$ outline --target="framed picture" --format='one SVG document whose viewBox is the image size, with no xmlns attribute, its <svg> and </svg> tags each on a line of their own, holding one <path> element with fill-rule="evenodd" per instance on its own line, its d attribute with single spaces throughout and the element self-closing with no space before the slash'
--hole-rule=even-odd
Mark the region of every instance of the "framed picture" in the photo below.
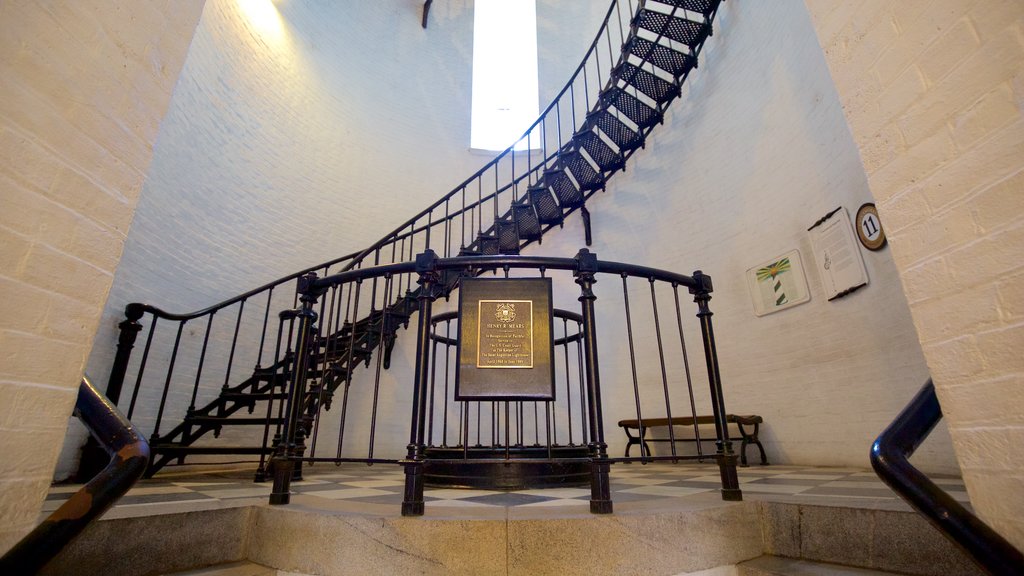
<svg viewBox="0 0 1024 576">
<path fill-rule="evenodd" d="M 746 277 L 754 308 L 755 315 L 760 316 L 780 311 L 808 301 L 810 296 L 799 250 L 793 250 L 747 270 Z"/>
</svg>

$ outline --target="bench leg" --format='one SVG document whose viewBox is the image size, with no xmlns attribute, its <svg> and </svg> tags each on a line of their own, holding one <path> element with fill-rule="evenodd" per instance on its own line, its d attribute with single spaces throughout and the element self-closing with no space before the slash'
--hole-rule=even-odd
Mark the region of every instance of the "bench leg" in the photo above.
<svg viewBox="0 0 1024 576">
<path fill-rule="evenodd" d="M 746 455 L 746 450 L 748 443 L 748 439 L 746 435 L 742 435 L 740 450 L 740 467 L 748 467 L 748 463 Z"/>
</svg>

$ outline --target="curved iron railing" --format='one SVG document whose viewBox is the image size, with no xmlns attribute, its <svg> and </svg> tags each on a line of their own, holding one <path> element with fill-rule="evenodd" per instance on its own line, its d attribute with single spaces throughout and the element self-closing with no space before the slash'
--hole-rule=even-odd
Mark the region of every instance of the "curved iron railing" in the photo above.
<svg viewBox="0 0 1024 576">
<path fill-rule="evenodd" d="M 613 0 L 598 31 L 568 82 L 521 137 L 470 177 L 402 225 L 363 250 L 285 277 L 195 313 L 173 314 L 147 304 L 128 304 L 107 388 L 107 396 L 119 403 L 126 380 L 132 387 L 127 416 L 149 432 L 155 457 L 150 471 L 189 454 L 267 454 L 269 447 L 239 433 L 234 438 L 246 444 L 220 448 L 196 444 L 207 432 L 233 434 L 226 424 L 271 426 L 279 435 L 282 416 L 271 404 L 284 398 L 283 383 L 291 372 L 292 343 L 284 337 L 283 327 L 295 320 L 271 321 L 270 311 L 297 306 L 298 278 L 310 270 L 325 274 L 409 260 L 428 248 L 442 256 L 515 254 L 578 210 L 582 213 L 589 243 L 589 217 L 584 204 L 639 149 L 681 90 L 711 32 L 720 0 Z M 394 339 L 393 327 L 380 325 L 389 318 L 405 325 L 414 305 L 414 279 L 410 273 L 398 273 L 386 290 L 380 278 L 373 278 L 368 310 L 352 310 L 342 302 L 354 295 L 342 292 L 319 312 L 332 315 L 327 337 L 355 336 L 360 353 L 336 368 L 349 379 L 334 379 L 324 399 L 329 405 L 335 389 L 347 384 L 356 363 L 370 364 L 370 351 L 381 350 L 381 365 L 387 368 Z M 143 325 L 148 327 L 141 356 L 131 354 Z M 233 416 L 243 410 L 252 414 L 264 400 L 268 407 L 262 418 Z M 159 397 L 157 404 L 141 406 L 137 399 L 142 395 Z M 168 431 L 166 421 L 181 422 Z"/>
<path fill-rule="evenodd" d="M 871 449 L 872 466 L 880 478 L 924 516 L 949 539 L 960 547 L 980 566 L 990 574 L 1001 576 L 1019 575 L 1024 568 L 1024 555 L 1005 539 L 941 489 L 919 470 L 910 463 L 909 459 L 943 416 L 930 378 L 906 407 L 876 440 Z"/>
<path fill-rule="evenodd" d="M 711 279 L 699 271 L 690 276 L 630 264 L 600 261 L 584 248 L 574 259 L 533 256 L 465 256 L 441 259 L 431 250 L 419 254 L 414 261 L 346 271 L 323 278 L 311 273 L 300 280 L 300 308 L 283 312 L 282 317 L 294 320 L 295 361 L 289 385 L 282 432 L 273 461 L 274 481 L 271 504 L 288 503 L 290 482 L 302 463 L 331 462 L 401 463 L 406 471 L 405 515 L 423 514 L 423 472 L 432 418 L 430 384 L 435 376 L 437 357 L 433 352 L 433 302 L 445 295 L 451 275 L 476 276 L 486 270 L 503 271 L 507 278 L 512 269 L 552 278 L 556 272 L 568 272 L 579 290 L 582 343 L 578 377 L 585 385 L 581 397 L 586 413 L 585 443 L 589 453 L 584 457 L 558 457 L 552 453 L 553 440 L 548 429 L 544 443 L 548 448 L 546 462 L 589 462 L 591 473 L 591 512 L 611 513 L 608 467 L 612 462 L 700 459 L 704 455 L 682 455 L 676 451 L 674 427 L 669 426 L 670 454 L 612 458 L 607 455 L 597 339 L 597 297 L 592 288 L 601 274 L 620 278 L 622 294 L 621 317 L 614 307 L 602 310 L 624 320 L 625 336 L 615 339 L 619 349 L 628 350 L 631 373 L 632 413 L 643 426 L 644 412 L 673 418 L 673 396 L 678 415 L 681 397 L 693 417 L 698 411 L 687 353 L 678 288 L 683 287 L 694 297 L 707 372 L 708 396 L 698 402 L 712 411 L 723 499 L 741 500 L 735 458 L 729 437 L 710 310 Z M 375 278 L 383 279 L 385 293 L 399 274 L 415 274 L 419 288 L 414 292 L 417 320 L 409 439 L 405 459 L 374 457 L 381 382 L 376 378 L 361 421 L 370 427 L 362 431 L 367 451 L 354 453 L 346 427 L 347 387 L 335 456 L 315 456 L 322 402 L 303 402 L 310 394 L 306 384 L 316 387 L 314 395 L 325 391 L 324 380 L 331 378 L 332 354 L 327 352 L 339 343 L 321 337 L 324 317 L 316 311 L 324 308 L 321 299 L 337 290 L 350 293 Z M 634 337 L 634 319 L 640 314 L 635 301 L 631 304 L 629 280 L 649 284 L 650 316 L 655 334 L 656 350 L 650 338 Z M 480 463 L 469 454 L 467 433 L 460 437 L 462 458 L 431 458 L 434 463 Z M 502 401 L 505 407 L 496 413 L 505 415 L 505 447 L 521 430 L 509 431 L 525 422 L 509 418 L 509 401 Z M 659 302 L 664 310 L 665 300 L 670 299 L 677 330 L 663 330 Z M 638 370 L 638 357 L 647 360 Z M 644 379 L 660 379 L 645 385 Z M 669 343 L 678 333 L 678 343 Z M 574 377 L 570 368 L 566 380 Z"/>
<path fill-rule="evenodd" d="M 33 574 L 37 572 L 92 521 L 100 516 L 138 480 L 145 470 L 149 459 L 148 443 L 112 404 L 85 377 L 81 382 L 74 412 L 111 457 L 107 466 L 0 559 L 0 574 Z"/>
</svg>

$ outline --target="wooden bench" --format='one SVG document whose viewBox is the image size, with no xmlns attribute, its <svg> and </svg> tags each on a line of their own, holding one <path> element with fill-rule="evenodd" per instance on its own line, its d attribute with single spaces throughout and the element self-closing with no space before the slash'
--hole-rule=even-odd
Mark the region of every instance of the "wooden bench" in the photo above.
<svg viewBox="0 0 1024 576">
<path fill-rule="evenodd" d="M 641 445 L 641 455 L 651 456 L 651 451 L 648 444 L 652 442 L 673 442 L 672 437 L 658 438 L 647 438 L 647 431 L 651 428 L 674 426 L 683 427 L 682 431 L 675 431 L 674 442 L 697 442 L 694 432 L 694 417 L 673 417 L 671 421 L 667 418 L 651 418 L 640 421 L 636 419 L 619 420 L 618 425 L 624 429 L 628 439 L 625 456 L 629 457 L 632 446 Z M 760 452 L 762 466 L 768 464 L 765 451 L 758 438 L 759 426 L 763 421 L 762 417 L 757 415 L 740 415 L 726 414 L 727 424 L 735 424 L 741 437 L 740 456 L 741 466 L 748 466 L 745 449 L 749 443 L 755 444 Z M 714 425 L 714 416 L 696 416 L 696 425 Z M 713 427 L 706 436 L 701 429 L 700 441 L 716 441 L 716 436 Z M 630 431 L 638 431 L 635 435 Z"/>
</svg>

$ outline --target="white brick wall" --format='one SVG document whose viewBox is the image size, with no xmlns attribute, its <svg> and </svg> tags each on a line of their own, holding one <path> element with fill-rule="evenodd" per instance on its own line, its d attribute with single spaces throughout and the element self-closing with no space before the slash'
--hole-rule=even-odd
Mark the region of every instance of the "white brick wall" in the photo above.
<svg viewBox="0 0 1024 576">
<path fill-rule="evenodd" d="M 634 262 L 689 273 L 698 267 L 713 277 L 716 286 L 712 301 L 727 407 L 733 413 L 760 413 L 766 420 L 762 435 L 773 462 L 867 467 L 870 444 L 927 379 L 928 374 L 890 251 L 862 251 L 871 284 L 849 297 L 827 303 L 805 230 L 820 217 L 840 205 L 853 214 L 862 203 L 871 201 L 867 180 L 807 12 L 799 2 L 723 2 L 718 25 L 684 94 L 624 173 L 615 176 L 608 190 L 592 201 L 596 253 L 602 258 Z M 810 286 L 811 302 L 760 319 L 754 315 L 744 277 L 745 269 L 796 248 L 800 250 Z M 601 326 L 601 360 L 617 372 L 605 377 L 605 401 L 614 453 L 623 443 L 614 422 L 632 412 L 628 359 L 610 326 Z M 914 461 L 932 471 L 957 472 L 949 436 L 941 425 Z M 580 222 L 575 220 L 536 251 L 570 256 L 583 244 Z M 613 279 L 595 287 L 600 300 L 621 301 L 621 290 Z M 865 31 L 875 44 L 892 35 L 870 28 Z M 693 348 L 694 372 L 703 370 L 699 349 Z M 649 374 L 648 387 L 660 386 L 660 374 Z M 657 356 L 648 356 L 639 366 L 657 366 Z"/>
<path fill-rule="evenodd" d="M 490 158 L 469 151 L 473 3 L 468 0 L 434 3 L 426 31 L 420 27 L 421 4 L 382 2 L 320 3 L 276 3 L 282 32 L 279 36 L 259 30 L 236 0 L 211 0 L 206 5 L 160 132 L 132 228 L 110 293 L 88 369 L 100 383 L 106 382 L 117 339 L 117 325 L 128 302 L 143 301 L 173 312 L 197 310 L 304 267 L 366 247 L 444 194 L 482 166 Z M 601 3 L 570 3 L 542 0 L 538 4 L 541 89 L 547 98 L 560 89 L 586 49 L 607 7 Z M 172 415 L 180 418 L 188 401 L 195 369 L 177 369 L 171 394 Z M 157 375 L 142 397 L 139 423 L 149 431 L 164 381 Z M 69 438 L 57 477 L 73 472 L 81 435 Z M 241 343 L 235 374 L 244 378 L 256 363 L 251 344 Z M 184 331 L 183 345 L 199 352 L 206 323 L 194 322 Z M 213 341 L 230 340 L 234 310 L 217 316 Z M 204 377 L 199 405 L 216 395 L 224 380 Z M 224 353 L 204 365 L 204 374 L 223 374 Z M 273 312 L 293 306 L 289 295 L 278 293 Z M 173 343 L 173 327 L 164 326 L 168 349 Z M 140 356 L 143 333 L 134 358 Z"/>
<path fill-rule="evenodd" d="M 0 493 L 0 550 L 5 550 L 34 525 L 52 475 L 85 361 L 128 229 L 142 178 L 148 167 L 157 130 L 200 13 L 202 2 L 130 2 L 96 3 L 66 2 L 35 3 L 4 2 L 0 7 L 0 141 L 0 309 Z"/>
<path fill-rule="evenodd" d="M 806 0 L 866 169 L 872 194 L 877 199 L 922 346 L 942 404 L 975 510 L 1019 547 L 1024 547 L 1024 467 L 1019 458 L 1024 429 L 1020 389 L 1024 378 L 1021 269 L 1024 250 L 1024 199 L 1021 176 L 1024 160 L 1024 3 L 1012 0 L 961 3 L 951 0 L 894 3 L 871 0 L 843 3 Z M 870 43 L 863 32 L 882 25 L 889 30 L 882 41 Z"/>
</svg>

